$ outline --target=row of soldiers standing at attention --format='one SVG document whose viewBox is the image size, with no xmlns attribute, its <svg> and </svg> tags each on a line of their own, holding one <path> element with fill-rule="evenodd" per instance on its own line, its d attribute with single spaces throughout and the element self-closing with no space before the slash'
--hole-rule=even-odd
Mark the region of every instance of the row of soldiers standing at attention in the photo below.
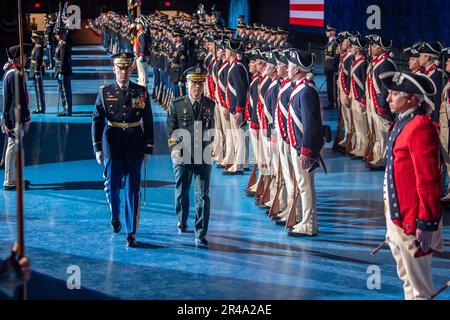
<svg viewBox="0 0 450 320">
<path fill-rule="evenodd" d="M 69 31 L 63 24 L 56 26 L 56 16 L 55 14 L 44 17 L 44 32 L 32 31 L 31 39 L 33 46 L 30 55 L 30 60 L 29 79 L 33 80 L 36 97 L 36 110 L 33 111 L 34 114 L 46 113 L 46 109 L 44 85 L 45 70 L 54 70 L 54 77 L 57 81 L 58 85 L 58 89 L 64 111 L 58 114 L 58 116 L 72 116 L 72 102 L 71 79 L 72 74 L 71 59 L 71 46 L 68 39 Z"/>
<path fill-rule="evenodd" d="M 295 98 L 304 89 L 315 88 L 311 73 L 314 57 L 298 50 L 293 50 L 287 40 L 287 32 L 255 24 L 251 26 L 240 23 L 237 31 L 208 24 L 200 24 L 196 19 L 180 15 L 172 17 L 159 13 L 141 17 L 137 24 L 143 25 L 133 45 L 136 59 L 143 56 L 147 65 L 153 68 L 154 78 L 152 97 L 166 109 L 172 99 L 184 94 L 183 70 L 200 63 L 208 70 L 206 96 L 217 102 L 218 107 L 215 114 L 217 134 L 214 144 L 214 159 L 225 175 L 243 175 L 249 168 L 249 139 L 252 145 L 256 164 L 252 172 L 246 193 L 255 197 L 258 205 L 267 209 L 267 214 L 278 224 L 285 225 L 291 234 L 317 234 L 313 170 L 322 164 L 319 152 L 323 145 L 323 141 L 330 138 L 329 128 L 322 125 L 320 114 L 296 115 Z M 328 25 L 327 30 L 330 40 L 326 49 L 325 62 L 330 54 L 335 60 L 338 72 L 336 97 L 339 108 L 340 125 L 333 149 L 349 154 L 355 159 L 364 159 L 371 170 L 384 170 L 389 130 L 395 119 L 386 100 L 389 91 L 381 84 L 380 74 L 397 69 L 390 52 L 393 42 L 377 35 L 362 37 L 359 33 L 343 32 L 336 36 L 336 29 Z M 434 119 L 441 109 L 441 97 L 448 89 L 443 90 L 444 82 L 443 72 L 438 69 L 435 61 L 445 50 L 433 43 L 419 43 L 405 50 L 413 59 L 423 55 L 421 63 L 436 84 L 440 88 L 435 96 Z M 293 69 L 290 76 L 286 74 L 287 68 L 297 66 L 297 71 L 304 77 L 294 81 L 305 84 L 292 97 L 295 86 L 291 80 L 296 77 Z M 313 91 L 307 89 L 306 102 L 312 104 L 311 110 L 320 109 L 320 103 Z M 315 121 L 313 138 L 303 139 L 303 135 L 309 133 L 308 121 Z M 448 141 L 445 123 L 441 121 L 443 144 Z M 303 140 L 314 141 L 314 145 L 302 148 Z M 298 154 L 295 158 L 291 152 L 294 148 Z M 248 134 L 242 134 L 248 125 Z"/>
<path fill-rule="evenodd" d="M 328 26 L 327 33 L 329 40 L 325 50 L 325 68 L 328 73 L 327 82 L 330 105 L 333 106 L 335 97 L 339 111 L 339 126 L 333 150 L 349 155 L 353 159 L 362 159 L 368 168 L 376 171 L 385 169 L 386 163 L 386 150 L 390 129 L 395 122 L 395 115 L 391 113 L 387 100 L 388 90 L 381 83 L 380 74 L 398 69 L 393 59 L 392 49 L 393 41 L 377 35 L 369 35 L 362 38 L 358 32 L 342 32 L 336 35 L 336 29 L 332 26 Z M 404 55 L 408 58 L 408 66 L 410 71 L 415 74 L 421 74 L 429 76 L 437 87 L 437 93 L 432 98 L 426 97 L 425 102 L 433 111 L 431 117 L 436 127 L 440 129 L 442 170 L 450 179 L 449 140 L 449 133 L 448 128 L 450 107 L 449 92 L 450 88 L 447 75 L 450 71 L 449 54 L 449 48 L 443 48 L 439 42 L 418 42 L 403 50 Z M 337 71 L 337 86 L 329 80 L 335 71 Z M 450 188 L 447 193 L 441 200 L 450 202 Z M 337 95 L 332 91 L 337 88 Z"/>
</svg>

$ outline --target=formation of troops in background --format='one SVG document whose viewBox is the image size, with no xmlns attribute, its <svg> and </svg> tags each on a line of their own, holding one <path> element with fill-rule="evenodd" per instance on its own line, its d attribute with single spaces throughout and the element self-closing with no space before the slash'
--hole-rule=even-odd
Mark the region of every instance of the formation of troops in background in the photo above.
<svg viewBox="0 0 450 320">
<path fill-rule="evenodd" d="M 245 192 L 277 224 L 285 227 L 290 236 L 316 236 L 318 228 L 314 175 L 317 168 L 327 169 L 320 154 L 325 142 L 331 142 L 331 129 L 322 123 L 321 103 L 312 72 L 316 54 L 295 49 L 287 42 L 288 32 L 256 24 L 248 26 L 241 21 L 236 31 L 190 17 L 179 15 L 171 17 L 157 12 L 148 16 L 142 16 L 130 29 L 136 28 L 137 32 L 133 48 L 141 85 L 147 86 L 147 67 L 153 68 L 152 98 L 167 110 L 172 101 L 183 103 L 177 98 L 185 94 L 183 72 L 192 66 L 201 65 L 207 73 L 204 95 L 217 103 L 214 112 L 215 132 L 212 155 L 217 168 L 223 168 L 222 175 L 241 175 L 250 170 L 250 144 L 252 149 L 254 164 Z M 391 52 L 393 44 L 391 40 L 377 35 L 362 36 L 359 32 L 342 32 L 336 35 L 336 28 L 328 24 L 326 32 L 329 41 L 325 49 L 324 68 L 328 91 L 329 108 L 338 108 L 339 124 L 332 150 L 364 161 L 370 170 L 386 170 L 384 191 L 388 232 L 386 237 L 397 263 L 400 278 L 404 281 L 406 299 L 427 299 L 432 295 L 431 252 L 441 249 L 442 223 L 439 201 L 430 195 L 426 200 L 420 185 L 427 184 L 434 190 L 443 185 L 445 174 L 450 175 L 449 138 L 450 86 L 447 81 L 446 73 L 450 72 L 450 48 L 444 49 L 440 43 L 417 42 L 403 51 L 409 58 L 409 73 L 399 72 Z M 437 131 L 429 130 L 420 137 L 426 145 L 414 144 L 428 159 L 417 159 L 418 150 L 395 149 L 394 144 L 407 122 L 417 116 L 407 130 L 421 130 L 427 126 L 427 120 Z M 405 164 L 426 172 L 426 166 L 435 166 L 440 162 L 440 168 L 430 168 L 430 176 L 426 179 L 420 172 L 410 177 L 415 189 L 406 192 L 402 180 L 393 180 L 394 170 L 405 170 Z M 417 206 L 417 201 L 430 206 L 430 210 L 400 210 L 398 197 L 402 197 L 402 205 Z M 121 42 L 106 35 L 103 44 L 113 52 Z M 409 112 L 393 111 L 396 106 L 411 107 Z M 179 140 L 169 137 L 169 145 L 172 149 Z M 434 144 L 438 131 L 441 145 Z M 450 201 L 450 192 L 441 199 Z M 399 98 L 391 90 L 402 91 Z M 415 241 L 415 248 L 412 252 L 411 241 Z M 441 63 L 445 63 L 445 70 L 440 69 Z M 433 151 L 440 149 L 440 156 Z M 185 228 L 182 220 L 180 228 Z"/>
<path fill-rule="evenodd" d="M 185 95 L 185 70 L 201 65 L 207 72 L 204 95 L 215 102 L 214 115 L 215 134 L 212 155 L 217 168 L 223 168 L 222 175 L 241 175 L 250 170 L 250 154 L 254 156 L 253 167 L 245 192 L 250 197 L 254 197 L 256 205 L 266 209 L 266 213 L 276 224 L 284 226 L 289 234 L 295 236 L 316 236 L 318 231 L 315 185 L 315 170 L 321 166 L 326 173 L 326 167 L 320 154 L 325 142 L 331 142 L 331 129 L 322 123 L 322 114 L 319 93 L 314 81 L 315 54 L 294 48 L 287 42 L 288 32 L 278 28 L 270 28 L 259 24 L 247 25 L 241 21 L 236 31 L 194 16 L 180 15 L 171 17 L 159 12 L 149 15 L 143 15 L 132 23 L 124 16 L 109 11 L 91 22 L 91 28 L 101 30 L 103 44 L 108 52 L 121 55 L 118 59 L 127 59 L 126 68 L 131 62 L 131 57 L 122 55 L 128 52 L 134 56 L 133 65 L 138 71 L 138 85 L 149 88 L 148 69 L 153 68 L 153 84 L 150 96 L 167 110 L 172 102 Z M 415 75 L 419 74 L 432 81 L 436 90 L 421 91 L 426 84 L 418 84 L 416 78 L 396 72 L 397 67 L 391 55 L 392 41 L 376 35 L 363 36 L 356 32 L 342 32 L 338 34 L 333 26 L 327 26 L 328 43 L 325 49 L 325 70 L 330 108 L 338 107 L 339 124 L 333 150 L 364 161 L 371 170 L 386 170 L 387 176 L 392 175 L 393 149 L 391 129 L 399 118 L 392 112 L 388 98 L 390 92 L 383 79 L 390 75 L 401 88 L 399 77 L 407 78 L 426 110 L 430 110 L 429 117 L 440 134 L 442 174 L 450 175 L 449 138 L 450 87 L 446 75 L 450 70 L 450 48 L 442 48 L 440 43 L 417 42 L 403 52 L 409 56 L 409 70 Z M 70 78 L 70 47 L 66 42 L 67 29 L 61 26 L 54 29 L 59 45 L 53 49 L 50 31 L 43 34 L 33 32 L 34 47 L 31 56 L 30 76 L 34 79 L 38 106 L 37 113 L 45 112 L 42 79 L 44 74 L 43 57 L 46 48 L 50 68 L 55 51 L 55 75 L 58 81 L 65 110 L 62 115 L 71 115 Z M 436 231 L 438 225 L 432 225 L 423 230 Z M 395 182 L 386 178 L 392 190 Z M 52 30 L 50 18 L 45 29 Z M 173 138 L 169 136 L 169 147 L 173 147 Z M 10 53 L 17 59 L 16 49 Z M 450 192 L 442 200 L 450 200 Z M 442 61 L 445 65 L 445 70 L 440 69 Z"/>
<path fill-rule="evenodd" d="M 72 99 L 71 78 L 72 74 L 71 57 L 71 46 L 69 33 L 70 31 L 66 26 L 67 21 L 65 16 L 54 14 L 44 16 L 44 32 L 37 31 L 37 26 L 33 27 L 31 39 L 33 46 L 30 57 L 30 66 L 28 78 L 33 80 L 36 97 L 36 110 L 33 111 L 34 114 L 46 113 L 46 109 L 44 85 L 44 78 L 46 70 L 53 73 L 53 78 L 57 80 L 58 87 L 58 91 L 64 111 L 58 113 L 58 116 L 72 116 Z"/>
<path fill-rule="evenodd" d="M 217 131 L 213 156 L 218 168 L 224 168 L 223 175 L 242 175 L 249 170 L 249 150 L 252 145 L 255 165 L 246 191 L 247 195 L 255 197 L 257 205 L 267 209 L 267 213 L 277 224 L 285 225 L 291 235 L 317 234 L 313 170 L 322 165 L 320 151 L 325 141 L 331 137 L 329 128 L 321 124 L 320 103 L 311 71 L 314 64 L 315 55 L 292 48 L 288 41 L 288 32 L 258 24 L 245 25 L 241 16 L 237 30 L 222 27 L 194 16 L 180 15 L 172 17 L 159 12 L 141 17 L 126 30 L 121 23 L 126 18 L 110 11 L 97 18 L 94 25 L 103 31 L 103 44 L 111 52 L 118 50 L 132 50 L 135 56 L 139 76 L 138 83 L 147 86 L 148 68 L 153 68 L 152 98 L 167 110 L 171 100 L 185 94 L 183 71 L 198 64 L 204 66 L 208 71 L 205 95 L 216 102 L 215 122 Z M 390 128 L 396 122 L 387 102 L 388 90 L 381 83 L 380 74 L 398 69 L 391 55 L 392 41 L 376 35 L 362 36 L 357 32 L 342 32 L 336 35 L 336 28 L 329 25 L 326 30 L 329 41 L 325 49 L 324 68 L 328 90 L 329 108 L 338 107 L 339 124 L 333 150 L 364 161 L 370 170 L 384 170 L 386 165 L 386 150 Z M 433 109 L 432 118 L 436 126 L 441 128 L 442 155 L 446 168 L 450 168 L 448 141 L 448 86 L 446 76 L 438 61 L 447 59 L 449 52 L 438 43 L 420 42 L 404 50 L 410 58 L 409 65 L 412 72 L 419 72 L 431 77 L 439 91 L 432 100 L 427 97 L 426 101 Z M 296 74 L 289 74 L 289 68 L 296 68 L 303 78 L 292 81 Z M 309 108 L 300 108 L 300 100 L 305 93 Z M 121 33 L 134 44 L 124 46 Z M 442 200 L 450 200 L 450 195 L 446 195 Z M 305 109 L 313 111 L 302 115 Z"/>
</svg>

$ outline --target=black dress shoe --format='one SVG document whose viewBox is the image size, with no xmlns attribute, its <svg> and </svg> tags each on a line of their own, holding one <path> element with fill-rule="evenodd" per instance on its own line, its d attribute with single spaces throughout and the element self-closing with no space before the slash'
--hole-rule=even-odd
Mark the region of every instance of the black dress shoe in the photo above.
<svg viewBox="0 0 450 320">
<path fill-rule="evenodd" d="M 133 248 L 137 247 L 137 242 L 135 238 L 135 235 L 133 234 L 128 234 L 127 236 L 126 243 L 127 247 L 131 247 Z"/>
<path fill-rule="evenodd" d="M 352 155 L 351 158 L 353 160 L 360 160 L 364 158 L 362 156 L 358 156 Z"/>
<path fill-rule="evenodd" d="M 286 225 L 286 221 L 282 221 L 281 219 L 275 222 L 275 224 L 279 226 L 285 226 Z"/>
<path fill-rule="evenodd" d="M 112 221 L 111 219 L 111 224 L 113 232 L 115 233 L 119 233 L 121 229 L 121 223 L 119 219 L 113 219 Z"/>
<path fill-rule="evenodd" d="M 244 168 L 245 173 L 246 172 L 250 172 L 250 168 Z"/>
<path fill-rule="evenodd" d="M 332 147 L 332 151 L 345 154 L 345 148 L 342 147 L 338 145 L 339 146 L 334 146 Z"/>
<path fill-rule="evenodd" d="M 207 241 L 206 237 L 202 237 L 200 238 L 196 238 L 195 241 L 197 246 L 200 245 L 206 246 L 208 245 L 208 241 Z"/>
<path fill-rule="evenodd" d="M 368 164 L 368 168 L 372 171 L 384 171 L 385 169 L 385 167 L 372 165 L 373 164 Z"/>
<path fill-rule="evenodd" d="M 226 171 L 222 171 L 222 173 L 220 174 L 227 176 L 242 175 L 244 175 L 244 171 L 238 171 L 234 172 Z"/>
<path fill-rule="evenodd" d="M 36 114 L 44 114 L 45 112 L 41 110 L 35 110 L 31 113 Z"/>
<path fill-rule="evenodd" d="M 292 227 L 287 230 L 289 236 L 296 237 L 313 237 L 317 235 L 318 234 L 309 234 L 297 232 L 295 232 L 293 227 Z"/>
<path fill-rule="evenodd" d="M 274 216 L 270 218 L 272 219 L 270 220 L 277 221 L 282 220 L 280 219 L 282 218 L 277 215 Z"/>
<path fill-rule="evenodd" d="M 64 112 L 57 114 L 58 117 L 71 117 L 72 115 L 68 113 Z"/>
<path fill-rule="evenodd" d="M 226 167 L 224 165 L 220 164 L 216 164 L 216 168 L 220 169 L 224 169 Z"/>
<path fill-rule="evenodd" d="M 12 191 L 16 190 L 16 186 L 14 185 L 12 186 L 3 186 L 4 190 L 8 191 Z M 31 184 L 29 180 L 24 180 L 24 188 L 25 190 L 29 190 L 29 185 Z"/>
<path fill-rule="evenodd" d="M 177 227 L 179 231 L 179 232 L 183 233 L 187 233 L 187 225 L 181 224 L 179 223 Z"/>
</svg>

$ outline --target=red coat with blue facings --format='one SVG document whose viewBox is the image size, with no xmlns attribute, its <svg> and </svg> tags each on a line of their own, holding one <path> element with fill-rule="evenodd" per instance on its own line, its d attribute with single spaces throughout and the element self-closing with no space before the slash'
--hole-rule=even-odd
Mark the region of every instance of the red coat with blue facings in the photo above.
<svg viewBox="0 0 450 320">
<path fill-rule="evenodd" d="M 406 125 L 396 140 L 393 149 L 393 168 L 394 180 L 400 212 L 400 218 L 392 221 L 403 229 L 406 234 L 415 234 L 416 229 L 431 231 L 437 231 L 441 217 L 441 204 L 440 200 L 441 192 L 441 182 L 439 166 L 439 149 L 440 145 L 439 136 L 429 117 L 425 115 L 418 115 Z"/>
</svg>

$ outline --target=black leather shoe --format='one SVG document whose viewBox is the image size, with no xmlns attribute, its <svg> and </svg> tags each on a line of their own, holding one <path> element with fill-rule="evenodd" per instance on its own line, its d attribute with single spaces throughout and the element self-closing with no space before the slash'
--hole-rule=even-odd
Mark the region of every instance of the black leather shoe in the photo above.
<svg viewBox="0 0 450 320">
<path fill-rule="evenodd" d="M 248 197 L 254 197 L 256 194 L 256 192 L 250 190 L 245 192 Z"/>
<path fill-rule="evenodd" d="M 71 114 L 64 112 L 57 114 L 58 117 L 68 117 L 73 116 Z"/>
<path fill-rule="evenodd" d="M 282 221 L 281 219 L 277 221 L 276 220 L 275 224 L 281 226 L 285 226 L 286 225 L 286 221 Z"/>
<path fill-rule="evenodd" d="M 201 245 L 206 246 L 208 245 L 208 241 L 207 241 L 206 237 L 202 237 L 200 238 L 196 238 L 195 241 L 197 246 Z"/>
<path fill-rule="evenodd" d="M 337 146 L 333 146 L 332 149 L 332 151 L 340 153 L 345 154 L 345 148 L 342 147 L 338 145 Z"/>
<path fill-rule="evenodd" d="M 216 168 L 220 169 L 224 169 L 226 167 L 224 165 L 220 164 L 216 164 Z"/>
<path fill-rule="evenodd" d="M 244 168 L 245 173 L 246 172 L 250 172 L 250 168 Z"/>
<path fill-rule="evenodd" d="M 8 191 L 12 191 L 16 190 L 16 186 L 15 185 L 13 186 L 3 186 L 4 190 Z M 24 180 L 24 188 L 25 190 L 29 190 L 29 185 L 31 184 L 29 180 Z"/>
<path fill-rule="evenodd" d="M 44 114 L 45 112 L 41 110 L 35 110 L 31 113 L 34 114 Z"/>
<path fill-rule="evenodd" d="M 119 219 L 113 219 L 112 221 L 111 219 L 111 224 L 113 232 L 115 233 L 119 233 L 121 229 L 121 223 Z"/>
<path fill-rule="evenodd" d="M 351 158 L 353 160 L 360 160 L 364 158 L 362 156 L 358 156 L 352 155 Z"/>
<path fill-rule="evenodd" d="M 222 171 L 222 173 L 220 174 L 227 176 L 227 175 L 229 176 L 240 175 L 244 175 L 244 171 L 238 171 L 234 172 L 226 171 Z"/>
<path fill-rule="evenodd" d="M 133 248 L 137 247 L 137 242 L 135 238 L 135 235 L 133 234 L 128 234 L 126 241 L 126 243 L 127 247 L 131 247 Z"/>
<path fill-rule="evenodd" d="M 179 223 L 177 227 L 179 231 L 179 232 L 183 233 L 187 233 L 187 226 Z"/>
<path fill-rule="evenodd" d="M 318 234 L 309 234 L 297 232 L 295 232 L 293 227 L 292 227 L 287 230 L 289 236 L 296 237 L 313 237 L 317 235 Z"/>
<path fill-rule="evenodd" d="M 271 220 L 276 221 L 278 221 L 282 219 L 277 215 L 276 215 L 272 217 Z"/>
<path fill-rule="evenodd" d="M 385 169 L 385 167 L 379 166 L 375 166 L 371 164 L 368 164 L 368 168 L 372 171 L 384 171 Z"/>
</svg>

